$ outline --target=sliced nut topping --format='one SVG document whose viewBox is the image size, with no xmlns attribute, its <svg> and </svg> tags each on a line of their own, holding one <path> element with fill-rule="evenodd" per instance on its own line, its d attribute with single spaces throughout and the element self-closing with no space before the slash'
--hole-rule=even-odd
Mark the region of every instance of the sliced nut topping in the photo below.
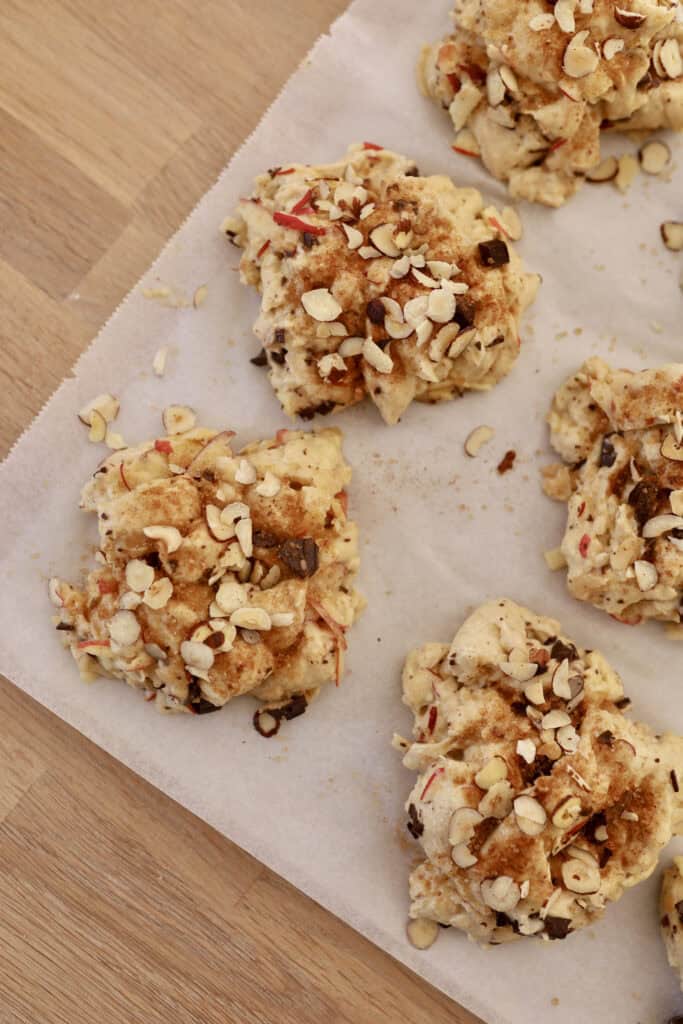
<svg viewBox="0 0 683 1024">
<path fill-rule="evenodd" d="M 586 180 L 591 183 L 602 183 L 614 180 L 617 176 L 619 169 L 619 162 L 615 156 L 609 156 L 594 167 L 586 172 Z"/>
<path fill-rule="evenodd" d="M 453 343 L 448 353 L 449 358 L 454 359 L 459 357 L 470 345 L 475 338 L 477 333 L 475 328 L 470 328 L 461 332 Z"/>
<path fill-rule="evenodd" d="M 209 504 L 205 507 L 205 518 L 208 530 L 211 536 L 216 540 L 220 542 L 226 541 L 232 538 L 235 534 L 234 525 L 225 521 L 222 517 L 222 510 L 215 505 Z"/>
<path fill-rule="evenodd" d="M 658 140 L 654 140 L 645 144 L 639 151 L 639 156 L 642 170 L 646 173 L 653 175 L 658 175 L 669 167 L 671 160 L 671 151 L 666 144 Z"/>
<path fill-rule="evenodd" d="M 243 585 L 235 581 L 228 580 L 221 583 L 216 594 L 215 602 L 218 606 L 220 612 L 228 616 L 237 609 L 245 606 L 247 602 L 246 591 Z"/>
<path fill-rule="evenodd" d="M 662 238 L 667 248 L 672 251 L 679 252 L 683 250 L 683 222 L 668 221 L 662 224 L 660 229 Z"/>
<path fill-rule="evenodd" d="M 374 247 L 382 254 L 386 256 L 395 258 L 401 256 L 402 252 L 396 244 L 394 238 L 395 226 L 388 223 L 379 226 L 370 232 L 370 239 Z"/>
<path fill-rule="evenodd" d="M 607 827 L 603 825 L 597 827 L 594 832 L 594 836 L 596 841 L 601 843 L 607 841 L 609 837 Z"/>
<path fill-rule="evenodd" d="M 566 74 L 573 78 L 582 78 L 595 71 L 599 63 L 599 58 L 595 51 L 586 44 L 589 34 L 587 29 L 576 34 L 569 43 L 565 51 L 563 61 L 563 68 Z"/>
<path fill-rule="evenodd" d="M 401 340 L 409 337 L 413 332 L 412 326 L 391 317 L 387 317 L 384 324 L 385 329 L 390 338 Z"/>
<path fill-rule="evenodd" d="M 439 936 L 439 925 L 434 921 L 424 918 L 419 918 L 410 921 L 407 927 L 407 932 L 409 940 L 414 947 L 419 950 L 425 950 L 431 947 Z"/>
<path fill-rule="evenodd" d="M 542 728 L 550 730 L 554 729 L 558 729 L 571 724 L 571 718 L 566 712 L 558 709 L 554 709 L 543 716 L 541 723 Z"/>
<path fill-rule="evenodd" d="M 375 208 L 375 203 L 366 203 L 362 208 L 360 212 L 359 219 L 362 221 L 366 219 L 374 212 Z"/>
<path fill-rule="evenodd" d="M 121 595 L 118 604 L 121 609 L 134 611 L 142 602 L 142 594 L 133 591 L 129 591 Z"/>
<path fill-rule="evenodd" d="M 167 658 L 166 652 L 156 643 L 146 643 L 143 648 L 147 654 L 155 660 L 160 661 L 165 661 Z"/>
<path fill-rule="evenodd" d="M 554 571 L 558 571 L 567 567 L 566 559 L 561 548 L 557 548 L 544 551 L 544 559 L 549 570 Z"/>
<path fill-rule="evenodd" d="M 328 322 L 335 321 L 342 312 L 342 307 L 332 295 L 328 288 L 319 288 L 303 293 L 301 297 L 301 302 L 306 312 L 314 319 L 321 322 Z"/>
<path fill-rule="evenodd" d="M 556 23 L 554 15 L 551 13 L 541 13 L 531 18 L 528 23 L 530 29 L 535 32 L 545 31 L 553 28 Z"/>
<path fill-rule="evenodd" d="M 575 8 L 575 0 L 557 0 L 554 9 L 554 13 L 555 19 L 563 32 L 569 33 L 573 33 L 576 27 L 574 14 Z"/>
<path fill-rule="evenodd" d="M 92 443 L 100 443 L 104 441 L 107 433 L 107 424 L 103 416 L 97 410 L 93 409 L 90 413 L 90 428 L 88 434 L 88 440 Z"/>
<path fill-rule="evenodd" d="M 477 786 L 481 789 L 487 790 L 497 783 L 507 778 L 508 774 L 508 767 L 504 758 L 500 756 L 496 755 L 475 775 L 474 780 Z"/>
<path fill-rule="evenodd" d="M 618 161 L 618 171 L 615 179 L 615 183 L 620 192 L 625 193 L 629 190 L 633 183 L 639 172 L 639 162 L 633 154 L 628 153 L 621 156 Z"/>
<path fill-rule="evenodd" d="M 452 149 L 465 155 L 475 157 L 481 155 L 481 150 L 478 141 L 472 132 L 468 128 L 464 128 L 457 133 Z"/>
<path fill-rule="evenodd" d="M 367 260 L 380 258 L 382 254 L 373 246 L 362 246 L 357 250 L 362 259 Z"/>
<path fill-rule="evenodd" d="M 414 327 L 417 327 L 427 315 L 428 304 L 429 300 L 427 295 L 422 295 L 408 301 L 405 305 L 403 311 L 404 319 Z"/>
<path fill-rule="evenodd" d="M 159 377 L 163 377 L 165 372 L 166 364 L 169 350 L 167 346 L 163 346 L 157 350 L 153 359 L 152 366 L 154 374 Z"/>
<path fill-rule="evenodd" d="M 581 816 L 582 811 L 580 798 L 574 796 L 568 796 L 556 809 L 551 819 L 554 826 L 564 831 L 569 829 L 578 821 Z"/>
<path fill-rule="evenodd" d="M 481 896 L 484 903 L 493 910 L 502 913 L 508 913 L 515 909 L 521 898 L 520 886 L 510 876 L 500 876 L 494 879 L 485 879 L 481 884 Z"/>
<path fill-rule="evenodd" d="M 243 502 L 233 502 L 225 506 L 221 513 L 222 520 L 226 523 L 234 523 L 241 519 L 248 518 L 250 515 L 249 507 Z"/>
<path fill-rule="evenodd" d="M 630 29 L 635 29 L 641 26 L 646 21 L 646 15 L 633 11 L 624 9 L 617 6 L 614 12 L 615 20 L 624 27 Z"/>
<path fill-rule="evenodd" d="M 243 607 L 234 611 L 230 616 L 230 624 L 243 629 L 258 631 L 267 631 L 271 629 L 272 624 L 270 616 L 264 609 L 252 607 Z"/>
<path fill-rule="evenodd" d="M 651 590 L 656 587 L 659 579 L 658 572 L 654 565 L 650 562 L 642 560 L 636 560 L 633 565 L 636 581 L 640 590 L 644 592 Z"/>
<path fill-rule="evenodd" d="M 451 856 L 454 863 L 459 867 L 463 869 L 468 869 L 478 862 L 478 857 L 471 853 L 466 843 L 460 843 L 452 848 Z"/>
<path fill-rule="evenodd" d="M 671 79 L 677 79 L 683 75 L 683 59 L 677 39 L 671 38 L 663 42 L 658 55 L 658 59 L 667 76 Z"/>
<path fill-rule="evenodd" d="M 241 459 L 235 474 L 235 481 L 240 484 L 245 485 L 250 485 L 255 483 L 257 479 L 256 469 L 245 459 Z"/>
<path fill-rule="evenodd" d="M 108 448 L 115 451 L 124 449 L 128 447 L 127 444 L 121 434 L 108 429 L 105 434 L 104 441 Z"/>
<path fill-rule="evenodd" d="M 86 425 L 90 426 L 92 423 L 92 413 L 96 412 L 108 423 L 112 422 L 117 416 L 120 409 L 120 401 L 111 394 L 105 393 L 97 396 L 83 407 L 81 409 L 78 414 L 79 419 Z"/>
<path fill-rule="evenodd" d="M 510 67 L 506 65 L 502 65 L 499 69 L 500 76 L 502 79 L 506 88 L 510 93 L 515 94 L 518 92 L 519 87 L 516 75 Z"/>
<path fill-rule="evenodd" d="M 543 830 L 547 820 L 546 812 L 542 805 L 534 798 L 527 795 L 523 795 L 516 798 L 513 803 L 514 812 L 518 827 L 524 833 L 530 836 L 539 835 Z"/>
<path fill-rule="evenodd" d="M 604 41 L 602 48 L 603 56 L 606 61 L 612 61 L 616 55 L 624 50 L 625 46 L 624 40 L 618 37 L 610 37 Z"/>
<path fill-rule="evenodd" d="M 390 355 L 382 350 L 372 339 L 365 339 L 363 343 L 362 352 L 363 357 L 378 373 L 389 374 L 393 371 L 393 361 Z"/>
<path fill-rule="evenodd" d="M 476 457 L 483 446 L 491 441 L 495 434 L 493 428 L 483 425 L 474 429 L 468 436 L 465 442 L 464 447 L 466 454 L 472 458 Z"/>
<path fill-rule="evenodd" d="M 670 503 L 673 514 L 683 517 L 683 489 L 671 491 L 669 498 Z"/>
<path fill-rule="evenodd" d="M 162 422 L 164 427 L 168 434 L 179 434 L 192 429 L 196 423 L 196 414 L 190 407 L 179 405 L 172 405 L 165 408 L 162 413 Z"/>
<path fill-rule="evenodd" d="M 173 526 L 153 525 L 143 528 L 143 534 L 150 539 L 161 541 L 165 545 L 167 553 L 171 554 L 177 550 L 181 546 L 182 540 L 182 536 L 179 530 Z"/>
<path fill-rule="evenodd" d="M 135 643 L 138 639 L 141 632 L 141 628 L 134 613 L 128 610 L 123 610 L 117 612 L 107 623 L 109 634 L 112 640 L 121 647 L 127 647 Z"/>
<path fill-rule="evenodd" d="M 255 486 L 255 491 L 260 497 L 270 498 L 275 497 L 279 492 L 281 488 L 281 482 L 277 476 L 269 470 L 265 472 L 264 479 Z"/>
<path fill-rule="evenodd" d="M 294 612 L 275 612 L 271 614 L 271 621 L 273 628 L 284 628 L 292 626 L 295 621 L 295 616 Z"/>
<path fill-rule="evenodd" d="M 48 587 L 48 595 L 51 603 L 57 607 L 63 607 L 64 603 L 59 589 L 61 581 L 55 577 L 49 578 Z"/>
<path fill-rule="evenodd" d="M 570 724 L 559 728 L 556 733 L 556 738 L 557 742 L 565 752 L 572 754 L 578 750 L 580 743 L 580 737 L 574 726 Z"/>
<path fill-rule="evenodd" d="M 578 894 L 585 895 L 598 892 L 601 880 L 599 867 L 596 863 L 590 864 L 575 857 L 563 862 L 561 870 L 563 883 L 568 890 Z"/>
<path fill-rule="evenodd" d="M 190 638 L 192 642 L 199 643 L 203 643 L 210 635 L 211 637 L 213 631 L 208 623 L 203 623 L 195 629 Z"/>
<path fill-rule="evenodd" d="M 250 558 L 253 553 L 253 524 L 250 518 L 239 519 L 235 526 L 235 533 L 241 548 L 246 558 Z"/>
<path fill-rule="evenodd" d="M 539 705 L 543 704 L 545 700 L 543 684 L 542 680 L 537 680 L 524 687 L 524 695 L 529 702 L 534 705 Z"/>
<path fill-rule="evenodd" d="M 183 641 L 180 646 L 180 653 L 183 661 L 190 671 L 194 669 L 207 672 L 212 668 L 215 658 L 213 650 L 208 645 L 190 640 L 191 641 Z"/>
<path fill-rule="evenodd" d="M 435 278 L 440 280 L 444 279 L 449 280 L 458 269 L 458 268 L 449 262 L 438 260 L 428 260 L 426 264 L 430 272 Z"/>
<path fill-rule="evenodd" d="M 429 319 L 437 323 L 447 324 L 452 320 L 456 310 L 456 301 L 453 293 L 450 289 L 444 288 L 433 290 L 429 296 L 427 314 Z"/>
<path fill-rule="evenodd" d="M 563 700 L 570 700 L 573 695 L 569 683 L 569 673 L 570 667 L 568 659 L 564 659 L 557 667 L 553 675 L 552 685 L 554 693 Z"/>
<path fill-rule="evenodd" d="M 163 577 L 154 582 L 145 592 L 143 599 L 144 603 L 154 610 L 158 610 L 164 608 L 170 599 L 173 593 L 173 585 L 170 579 Z"/>
<path fill-rule="evenodd" d="M 479 813 L 485 818 L 494 817 L 502 820 L 511 813 L 514 791 L 508 779 L 495 784 L 487 790 L 478 805 Z"/>
<path fill-rule="evenodd" d="M 432 341 L 429 350 L 429 356 L 434 362 L 438 362 L 443 358 L 445 354 L 457 337 L 459 332 L 459 325 L 455 323 L 449 323 L 440 329 Z M 420 338 L 420 328 L 418 328 L 418 345 Z M 424 324 L 430 324 L 432 321 L 425 321 Z M 421 333 L 426 334 L 426 327 Z"/>
<path fill-rule="evenodd" d="M 440 282 L 432 277 L 422 272 L 419 268 L 413 267 L 412 273 L 416 280 L 425 287 L 432 289 L 438 289 L 440 286 Z"/>
<path fill-rule="evenodd" d="M 359 355 L 362 351 L 362 346 L 366 339 L 364 338 L 345 338 L 337 350 L 343 359 L 348 359 L 353 358 L 354 355 Z"/>
<path fill-rule="evenodd" d="M 643 528 L 642 533 L 643 538 L 650 539 L 658 537 L 672 530 L 683 528 L 683 517 L 670 514 L 663 514 L 652 518 L 646 522 Z"/>
<path fill-rule="evenodd" d="M 487 97 L 489 105 L 493 107 L 497 106 L 505 100 L 506 88 L 502 78 L 497 68 L 492 68 L 487 75 Z"/>
<path fill-rule="evenodd" d="M 354 250 L 359 249 L 364 242 L 364 238 L 362 232 L 355 228 L 347 224 L 343 224 L 342 227 L 345 233 L 347 240 L 349 249 Z"/>
<path fill-rule="evenodd" d="M 451 845 L 456 846 L 462 843 L 466 843 L 473 837 L 475 828 L 483 819 L 481 814 L 475 808 L 464 806 L 456 810 L 451 817 L 449 825 L 449 829 L 448 838 Z"/>
<path fill-rule="evenodd" d="M 144 592 L 154 581 L 154 569 L 144 561 L 140 559 L 132 559 L 126 564 L 125 575 L 127 586 L 133 591 L 140 593 Z"/>
<path fill-rule="evenodd" d="M 528 764 L 532 764 L 536 757 L 536 747 L 532 739 L 522 739 L 517 741 L 516 748 L 516 753 Z"/>
<path fill-rule="evenodd" d="M 391 269 L 390 274 L 391 277 L 398 280 L 404 278 L 411 271 L 411 263 L 409 255 L 404 255 L 395 261 Z"/>
<path fill-rule="evenodd" d="M 523 662 L 503 661 L 499 667 L 504 673 L 519 682 L 527 682 L 535 676 L 538 670 L 538 665 L 531 662 Z"/>
</svg>

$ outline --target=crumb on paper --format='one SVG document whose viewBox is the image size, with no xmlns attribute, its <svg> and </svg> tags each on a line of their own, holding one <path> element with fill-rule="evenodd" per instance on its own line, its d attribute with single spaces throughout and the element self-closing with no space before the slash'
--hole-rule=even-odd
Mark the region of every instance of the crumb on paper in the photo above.
<svg viewBox="0 0 683 1024">
<path fill-rule="evenodd" d="M 208 295 L 208 285 L 204 284 L 195 289 L 193 300 L 193 305 L 196 310 L 204 304 Z"/>
<path fill-rule="evenodd" d="M 160 377 L 164 376 L 168 354 L 168 346 L 162 346 L 155 354 L 152 365 L 153 366 L 153 370 L 156 376 Z"/>
</svg>

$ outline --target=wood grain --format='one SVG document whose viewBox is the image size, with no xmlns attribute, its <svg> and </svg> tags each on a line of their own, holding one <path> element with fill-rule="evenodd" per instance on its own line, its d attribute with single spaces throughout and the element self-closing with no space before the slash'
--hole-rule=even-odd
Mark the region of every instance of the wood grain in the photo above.
<svg viewBox="0 0 683 1024">
<path fill-rule="evenodd" d="M 0 1024 L 285 1024 L 422 1022 L 467 1024 L 475 1020 L 218 834 L 135 776 L 3 680 L 0 694 Z M 5 453 L 73 364 L 77 356 L 217 175 L 316 38 L 345 7 L 344 0 L 261 0 L 4 0 L 0 6 L 0 338 L 0 455 Z"/>
</svg>

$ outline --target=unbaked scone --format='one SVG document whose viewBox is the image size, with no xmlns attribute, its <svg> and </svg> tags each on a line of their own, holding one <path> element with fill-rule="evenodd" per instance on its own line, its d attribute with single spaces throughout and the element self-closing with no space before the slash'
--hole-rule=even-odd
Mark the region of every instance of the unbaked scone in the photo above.
<svg viewBox="0 0 683 1024">
<path fill-rule="evenodd" d="M 683 805 L 678 782 L 683 772 L 683 739 L 657 736 L 646 726 L 625 718 L 626 700 L 620 678 L 599 652 L 583 650 L 561 634 L 559 624 L 503 598 L 483 605 L 463 623 L 451 645 L 431 642 L 409 654 L 403 674 L 403 699 L 415 715 L 414 741 L 395 739 L 395 745 L 405 751 L 404 765 L 420 774 L 406 805 L 409 831 L 420 842 L 425 858 L 410 874 L 411 918 L 430 920 L 466 931 L 475 942 L 492 945 L 519 937 L 560 939 L 600 918 L 606 906 L 653 872 L 661 850 L 683 827 Z"/>
<path fill-rule="evenodd" d="M 568 502 L 568 521 L 561 549 L 567 565 L 567 583 L 571 593 L 631 625 L 649 618 L 680 623 L 683 594 L 683 363 L 635 373 L 611 368 L 597 356 L 587 361 L 556 393 L 549 416 L 551 443 L 566 463 L 544 469 L 544 487 L 549 496 Z"/>
<path fill-rule="evenodd" d="M 508 182 L 511 195 L 552 206 L 560 206 L 578 189 L 588 171 L 600 162 L 600 131 L 606 129 L 628 130 L 683 129 L 683 28 L 677 20 L 679 0 L 632 0 L 616 5 L 613 0 L 559 0 L 554 4 L 539 0 L 455 0 L 453 35 L 423 50 L 418 66 L 418 80 L 423 92 L 448 110 L 457 133 L 454 148 L 470 156 L 479 156 L 493 176 Z"/>
<path fill-rule="evenodd" d="M 678 974 L 683 990 L 683 856 L 674 858 L 672 865 L 664 872 L 661 889 L 660 910 L 660 926 L 669 964 Z"/>
<path fill-rule="evenodd" d="M 316 432 L 280 431 L 275 439 L 256 442 L 235 453 L 231 449 L 232 432 L 193 428 L 110 454 L 83 489 L 81 508 L 97 514 L 100 540 L 98 567 L 89 573 L 82 590 L 56 578 L 50 581 L 50 597 L 59 610 L 58 625 L 85 677 L 114 676 L 141 690 L 163 710 L 203 713 L 219 709 L 233 697 L 249 692 L 267 704 L 271 712 L 262 731 L 275 732 L 280 719 L 302 713 L 323 684 L 342 678 L 345 634 L 363 606 L 352 584 L 359 565 L 357 526 L 348 519 L 346 491 L 352 473 L 343 456 L 341 432 L 329 429 Z"/>
<path fill-rule="evenodd" d="M 261 292 L 261 311 L 253 329 L 263 345 L 271 382 L 286 413 L 306 419 L 352 405 L 369 395 L 386 422 L 394 425 L 413 400 L 435 403 L 471 390 L 488 390 L 509 372 L 520 351 L 519 317 L 534 299 L 540 278 L 527 273 L 507 239 L 520 235 L 519 218 L 510 210 L 508 217 L 485 205 L 477 190 L 456 188 L 447 176 L 420 177 L 413 161 L 369 143 L 351 146 L 343 160 L 326 166 L 288 165 L 258 177 L 252 194 L 222 226 L 232 241 L 245 250 L 241 262 L 241 279 Z"/>
</svg>

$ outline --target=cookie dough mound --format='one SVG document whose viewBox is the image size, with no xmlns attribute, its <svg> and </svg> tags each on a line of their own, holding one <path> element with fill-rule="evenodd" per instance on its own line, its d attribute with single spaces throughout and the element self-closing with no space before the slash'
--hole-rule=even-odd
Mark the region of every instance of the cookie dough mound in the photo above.
<svg viewBox="0 0 683 1024">
<path fill-rule="evenodd" d="M 545 490 L 551 497 L 568 502 L 568 522 L 562 545 L 570 593 L 632 625 L 649 618 L 680 623 L 683 594 L 683 363 L 640 372 L 614 370 L 599 358 L 592 358 L 557 391 L 549 416 L 552 444 L 566 464 L 545 469 Z"/>
<path fill-rule="evenodd" d="M 463 623 L 451 645 L 430 643 L 410 653 L 403 674 L 404 701 L 415 714 L 414 741 L 394 740 L 405 752 L 404 765 L 420 775 L 407 803 L 409 832 L 420 842 L 425 858 L 410 876 L 411 916 L 459 928 L 480 944 L 497 943 L 523 937 L 559 939 L 599 919 L 607 905 L 654 871 L 660 851 L 683 823 L 683 803 L 677 785 L 683 771 L 683 739 L 656 736 L 648 727 L 628 720 L 622 710 L 628 705 L 620 678 L 598 652 L 582 650 L 560 632 L 559 624 L 503 598 L 483 605 Z"/>
<path fill-rule="evenodd" d="M 253 329 L 262 343 L 272 385 L 286 413 L 306 419 L 352 405 L 369 395 L 388 424 L 395 424 L 413 400 L 433 403 L 450 399 L 468 390 L 488 390 L 509 372 L 519 353 L 521 315 L 534 298 L 540 279 L 525 272 L 521 261 L 508 242 L 504 216 L 485 204 L 477 190 L 456 188 L 446 176 L 420 177 L 413 161 L 371 144 L 351 146 L 343 160 L 326 166 L 286 165 L 256 179 L 254 192 L 223 225 L 230 239 L 245 250 L 241 263 L 242 280 L 261 292 L 261 311 Z M 512 234 L 518 236 L 518 219 L 514 216 Z"/>
<path fill-rule="evenodd" d="M 609 0 L 560 0 L 554 5 L 537 0 L 456 0 L 454 12 L 455 30 L 449 37 L 424 49 L 417 69 L 422 91 L 448 110 L 457 133 L 454 149 L 478 157 L 495 177 L 507 181 L 512 195 L 552 206 L 560 206 L 579 188 L 587 171 L 600 162 L 600 131 L 607 127 L 622 130 L 683 129 L 683 31 L 676 19 L 678 3 L 667 0 L 637 0 L 619 7 Z"/>
<path fill-rule="evenodd" d="M 660 906 L 660 926 L 666 949 L 669 964 L 678 973 L 683 990 L 683 857 L 676 857 L 670 867 L 665 871 L 662 882 Z"/>
<path fill-rule="evenodd" d="M 50 581 L 50 596 L 59 610 L 58 626 L 85 678 L 103 675 L 116 677 L 141 690 L 163 710 L 203 713 L 219 709 L 234 697 L 248 692 L 278 709 L 273 720 L 302 713 L 323 684 L 342 677 L 345 634 L 363 606 L 352 582 L 359 565 L 356 525 L 347 518 L 345 489 L 352 473 L 343 456 L 341 433 L 330 429 L 314 433 L 281 431 L 275 439 L 252 443 L 236 454 L 231 450 L 232 433 L 197 428 L 114 453 L 106 459 L 83 490 L 81 507 L 97 514 L 100 542 L 96 566 L 81 589 L 57 578 Z"/>
</svg>

